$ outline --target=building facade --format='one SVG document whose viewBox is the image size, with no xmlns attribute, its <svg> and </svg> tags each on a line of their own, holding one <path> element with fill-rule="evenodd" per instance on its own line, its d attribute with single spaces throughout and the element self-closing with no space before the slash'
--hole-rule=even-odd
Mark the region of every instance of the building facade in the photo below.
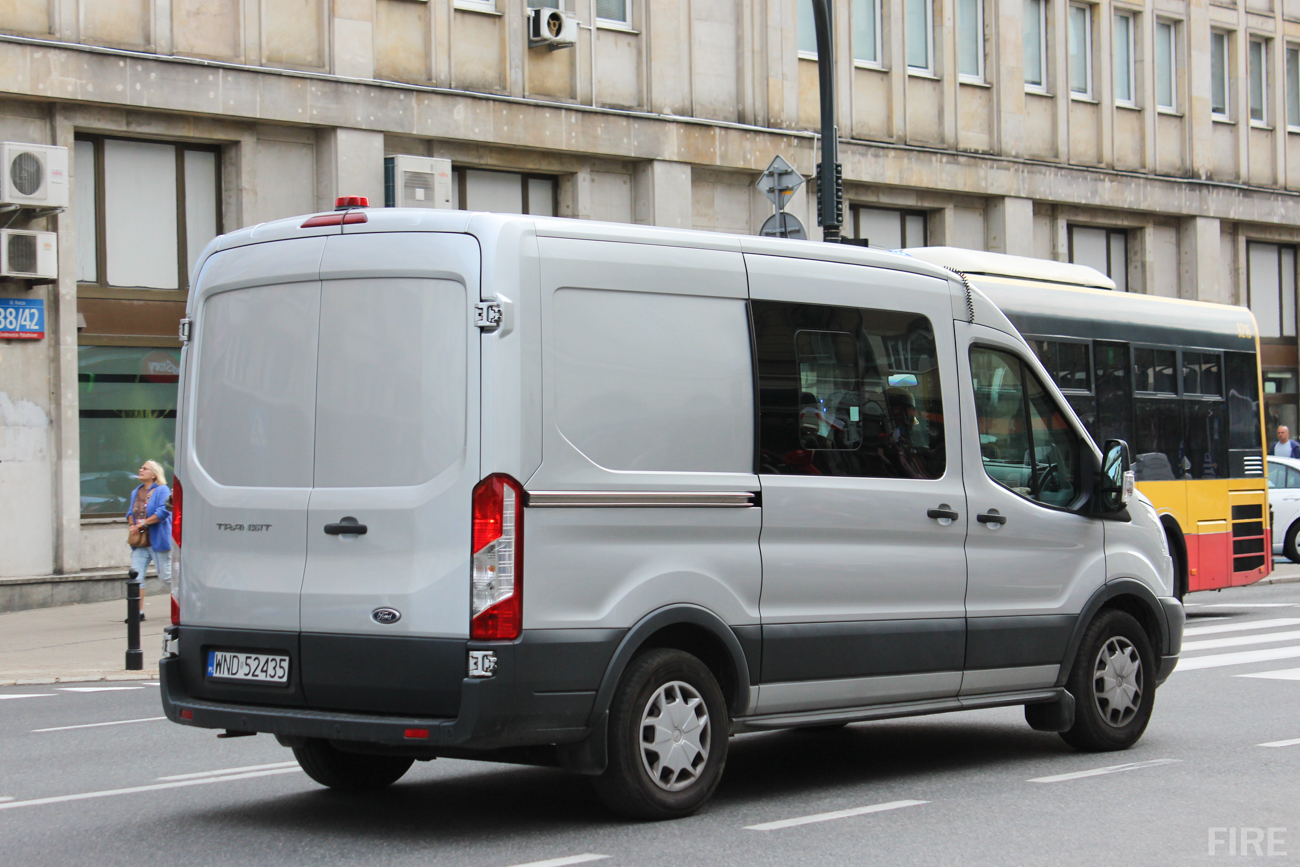
<svg viewBox="0 0 1300 867">
<path fill-rule="evenodd" d="M 384 197 L 383 157 L 400 153 L 451 159 L 458 206 L 755 234 L 773 209 L 753 184 L 778 153 L 811 176 L 818 150 L 817 56 L 809 0 L 6 0 L 0 3 L 0 139 L 69 147 L 71 200 L 65 212 L 11 225 L 58 232 L 60 277 L 54 284 L 0 283 L 0 298 L 42 299 L 48 320 L 43 340 L 0 340 L 0 589 L 0 609 L 87 598 L 92 579 L 121 571 L 128 559 L 121 516 L 140 460 L 157 457 L 170 469 L 176 395 L 177 329 L 196 255 L 215 234 L 258 222 L 331 207 L 336 194 Z M 1091 264 L 1111 275 L 1123 290 L 1250 305 L 1262 328 L 1267 406 L 1273 422 L 1297 422 L 1296 252 L 1300 239 L 1300 0 L 836 0 L 838 107 L 848 235 L 887 247 L 946 244 Z M 578 18 L 576 45 L 560 49 L 528 46 L 528 5 L 560 7 Z M 807 184 L 788 206 L 817 238 Z"/>
</svg>

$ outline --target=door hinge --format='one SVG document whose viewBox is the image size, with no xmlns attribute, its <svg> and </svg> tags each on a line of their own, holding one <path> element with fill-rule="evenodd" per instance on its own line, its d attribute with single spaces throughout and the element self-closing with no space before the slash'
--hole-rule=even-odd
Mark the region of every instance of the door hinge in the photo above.
<svg viewBox="0 0 1300 867">
<path fill-rule="evenodd" d="M 493 331 L 500 327 L 503 317 L 502 305 L 497 302 L 478 302 L 476 306 L 476 316 L 475 323 L 477 327 L 486 331 Z"/>
<path fill-rule="evenodd" d="M 188 344 L 191 334 L 192 319 L 188 317 L 184 317 L 179 322 L 178 336 L 183 346 Z"/>
</svg>

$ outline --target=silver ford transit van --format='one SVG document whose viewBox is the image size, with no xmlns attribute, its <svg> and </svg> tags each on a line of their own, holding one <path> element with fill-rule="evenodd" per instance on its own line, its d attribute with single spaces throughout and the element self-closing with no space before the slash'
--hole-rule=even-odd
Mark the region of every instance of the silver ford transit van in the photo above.
<svg viewBox="0 0 1300 867">
<path fill-rule="evenodd" d="M 1028 723 L 1085 750 L 1126 749 L 1144 733 L 1158 686 L 1177 664 L 1184 619 L 1154 508 L 1131 490 L 1127 446 L 1115 440 L 1099 451 L 1009 320 L 956 274 L 914 259 L 856 247 L 565 220 L 446 211 L 353 209 L 259 225 L 216 239 L 200 259 L 185 321 L 174 501 L 180 575 L 160 673 L 166 716 L 183 725 L 274 735 L 320 784 L 350 791 L 389 785 L 418 760 L 452 757 L 558 765 L 589 776 L 616 812 L 645 819 L 684 816 L 701 807 L 718 784 L 732 734 L 1022 704 Z"/>
</svg>

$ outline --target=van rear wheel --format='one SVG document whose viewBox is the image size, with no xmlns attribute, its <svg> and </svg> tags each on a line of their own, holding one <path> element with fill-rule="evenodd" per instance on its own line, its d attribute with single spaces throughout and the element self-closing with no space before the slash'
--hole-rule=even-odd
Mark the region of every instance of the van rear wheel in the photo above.
<svg viewBox="0 0 1300 867">
<path fill-rule="evenodd" d="M 325 740 L 309 739 L 302 745 L 293 748 L 294 755 L 303 770 L 314 780 L 324 786 L 341 791 L 350 792 L 372 791 L 386 787 L 400 779 L 413 764 L 414 759 L 409 757 L 364 755 L 338 750 Z"/>
<path fill-rule="evenodd" d="M 1110 751 L 1126 749 L 1136 743 L 1148 726 L 1154 702 L 1156 669 L 1154 656 L 1148 636 L 1138 622 L 1127 612 L 1106 609 L 1097 616 L 1084 633 L 1066 686 L 1075 698 L 1075 718 L 1072 727 L 1060 735 L 1068 744 L 1082 751 Z"/>
<path fill-rule="evenodd" d="M 723 694 L 710 670 L 694 656 L 678 650 L 654 649 L 633 660 L 621 680 L 611 704 L 609 719 L 608 764 L 605 772 L 593 780 L 600 799 L 615 813 L 634 819 L 669 819 L 691 815 L 709 799 L 720 780 L 728 748 L 729 726 Z"/>
</svg>

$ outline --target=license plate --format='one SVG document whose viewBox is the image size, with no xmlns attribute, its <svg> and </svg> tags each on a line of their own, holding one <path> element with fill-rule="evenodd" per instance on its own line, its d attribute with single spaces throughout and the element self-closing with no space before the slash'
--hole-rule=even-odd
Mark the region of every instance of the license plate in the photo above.
<svg viewBox="0 0 1300 867">
<path fill-rule="evenodd" d="M 209 651 L 207 666 L 207 678 L 215 680 L 250 681 L 279 684 L 288 683 L 289 656 L 229 651 Z"/>
</svg>

